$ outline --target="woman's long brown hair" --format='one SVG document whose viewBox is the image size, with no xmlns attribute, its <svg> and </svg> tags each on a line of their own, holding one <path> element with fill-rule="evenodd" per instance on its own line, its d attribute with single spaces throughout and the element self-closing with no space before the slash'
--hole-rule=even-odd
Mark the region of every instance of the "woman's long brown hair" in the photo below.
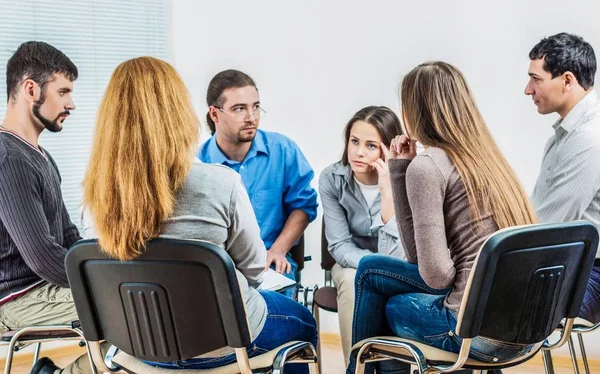
<svg viewBox="0 0 600 374">
<path fill-rule="evenodd" d="M 516 175 L 503 156 L 493 139 L 477 107 L 464 77 L 460 71 L 452 65 L 442 62 L 428 62 L 418 66 L 405 76 L 401 84 L 400 91 L 403 120 L 410 136 L 424 145 L 441 148 L 447 153 L 455 165 L 465 186 L 474 219 L 480 220 L 482 213 L 488 213 L 492 215 L 499 228 L 535 223 L 537 219 L 535 212 Z"/>
</svg>

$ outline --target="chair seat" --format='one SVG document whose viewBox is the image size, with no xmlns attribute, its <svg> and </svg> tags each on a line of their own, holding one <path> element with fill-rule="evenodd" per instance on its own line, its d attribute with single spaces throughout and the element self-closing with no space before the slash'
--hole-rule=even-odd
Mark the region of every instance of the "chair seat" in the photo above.
<svg viewBox="0 0 600 374">
<path fill-rule="evenodd" d="M 77 338 L 81 336 L 76 333 L 68 331 L 42 330 L 44 331 L 33 331 L 26 333 L 22 335 L 18 338 L 19 341 L 24 342 L 33 340 L 48 339 L 54 339 Z M 10 342 L 13 337 L 19 330 L 12 330 L 5 333 L 0 336 L 0 340 L 4 342 Z"/>
<path fill-rule="evenodd" d="M 314 294 L 314 303 L 321 308 L 328 311 L 333 312 L 338 312 L 337 299 L 337 289 L 334 287 L 327 286 L 317 289 Z"/>
<path fill-rule="evenodd" d="M 430 364 L 435 365 L 451 365 L 455 363 L 458 358 L 458 354 L 433 347 L 420 342 L 393 336 L 383 336 L 376 339 L 381 340 L 387 340 L 397 342 L 409 343 L 417 347 Z M 492 363 L 482 362 L 469 357 L 463 366 L 464 368 L 485 370 L 487 368 L 501 368 L 507 366 L 512 366 L 517 363 L 526 361 L 535 355 L 544 343 L 540 342 L 535 345 L 529 353 L 512 360 L 508 361 Z M 393 347 L 377 344 L 371 346 L 370 351 L 376 350 L 388 352 L 392 353 L 395 357 L 401 357 L 409 360 L 413 360 L 413 356 L 405 349 L 398 347 Z M 367 342 L 375 338 L 367 338 L 355 344 L 352 348 L 354 354 Z"/>
<path fill-rule="evenodd" d="M 155 367 L 147 364 L 133 356 L 119 350 L 119 353 L 111 360 L 129 373 L 148 374 L 175 373 L 186 374 L 200 373 L 205 374 L 234 374 L 239 373 L 239 368 L 236 362 L 228 365 L 210 369 L 171 369 Z M 270 368 L 273 364 L 275 358 L 279 351 L 289 346 L 299 343 L 299 341 L 291 341 L 261 355 L 249 359 L 252 370 L 259 369 Z"/>
</svg>

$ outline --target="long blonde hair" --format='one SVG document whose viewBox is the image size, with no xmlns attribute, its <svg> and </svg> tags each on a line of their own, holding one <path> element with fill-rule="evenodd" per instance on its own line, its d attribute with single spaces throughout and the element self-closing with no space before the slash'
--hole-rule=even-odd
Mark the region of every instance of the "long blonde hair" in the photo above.
<svg viewBox="0 0 600 374">
<path fill-rule="evenodd" d="M 425 145 L 443 149 L 449 156 L 455 165 L 463 181 L 469 201 L 473 218 L 480 221 L 482 212 L 491 214 L 499 228 L 533 223 L 537 222 L 536 214 L 516 175 L 499 150 L 477 107 L 464 77 L 460 71 L 452 65 L 442 62 L 428 62 L 418 66 L 405 76 L 401 84 L 400 91 L 403 120 L 411 137 Z"/>
<path fill-rule="evenodd" d="M 152 57 L 139 57 L 121 63 L 113 73 L 98 111 L 94 142 L 89 163 L 83 183 L 83 204 L 92 216 L 101 248 L 110 256 L 122 260 L 132 259 L 143 252 L 146 242 L 160 233 L 161 223 L 173 213 L 175 193 L 182 187 L 193 161 L 193 153 L 199 140 L 199 121 L 192 106 L 188 91 L 180 76 L 170 64 Z"/>
</svg>

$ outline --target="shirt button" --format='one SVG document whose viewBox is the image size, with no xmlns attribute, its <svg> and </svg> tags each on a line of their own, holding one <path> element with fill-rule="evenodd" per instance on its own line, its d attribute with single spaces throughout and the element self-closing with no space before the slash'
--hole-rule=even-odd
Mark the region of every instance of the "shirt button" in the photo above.
<svg viewBox="0 0 600 374">
<path fill-rule="evenodd" d="M 244 166 L 241 166 L 240 169 L 244 169 Z"/>
<path fill-rule="evenodd" d="M 453 331 L 449 331 L 449 336 L 454 336 L 454 335 Z"/>
<path fill-rule="evenodd" d="M 55 301 L 55 297 L 51 297 L 50 300 L 51 301 Z"/>
</svg>

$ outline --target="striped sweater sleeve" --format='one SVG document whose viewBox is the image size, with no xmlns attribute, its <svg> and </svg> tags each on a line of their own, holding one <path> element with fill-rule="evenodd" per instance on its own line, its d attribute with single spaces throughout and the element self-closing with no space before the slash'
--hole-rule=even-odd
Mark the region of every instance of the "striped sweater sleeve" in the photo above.
<svg viewBox="0 0 600 374">
<path fill-rule="evenodd" d="M 45 280 L 61 287 L 69 287 L 64 264 L 67 248 L 59 245 L 51 234 L 47 219 L 44 213 L 42 198 L 43 182 L 39 179 L 39 174 L 32 165 L 21 159 L 8 157 L 4 159 L 0 165 L 0 216 L 8 232 L 28 267 L 40 277 Z"/>
</svg>

